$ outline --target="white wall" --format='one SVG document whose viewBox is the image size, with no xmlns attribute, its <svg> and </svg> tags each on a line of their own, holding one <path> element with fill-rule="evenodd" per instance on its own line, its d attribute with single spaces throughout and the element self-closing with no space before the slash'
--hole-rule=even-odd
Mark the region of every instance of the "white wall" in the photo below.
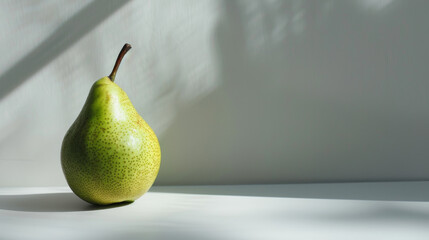
<svg viewBox="0 0 429 240">
<path fill-rule="evenodd" d="M 154 129 L 161 141 L 162 163 L 157 184 L 279 183 L 288 182 L 394 180 L 429 179 L 429 93 L 429 28 L 428 1 L 373 0 L 347 1 L 110 1 L 4 1 L 0 3 L 0 147 L 0 186 L 22 186 L 65 185 L 59 155 L 62 138 L 78 114 L 94 81 L 109 73 L 119 50 L 126 41 L 134 48 L 127 54 L 115 81 L 126 91 L 139 112 Z"/>
</svg>

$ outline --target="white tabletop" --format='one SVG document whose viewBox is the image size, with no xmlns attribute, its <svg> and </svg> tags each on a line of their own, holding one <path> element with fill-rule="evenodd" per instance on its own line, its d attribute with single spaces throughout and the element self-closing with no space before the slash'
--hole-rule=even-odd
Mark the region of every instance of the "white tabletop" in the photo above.
<svg viewBox="0 0 429 240">
<path fill-rule="evenodd" d="M 198 186 L 154 187 L 133 204 L 101 208 L 94 207 L 77 198 L 67 187 L 35 188 L 0 188 L 0 239 L 120 239 L 264 239 L 408 239 L 429 239 L 429 182 L 385 182 L 379 183 L 301 184 L 220 186 Z"/>
</svg>

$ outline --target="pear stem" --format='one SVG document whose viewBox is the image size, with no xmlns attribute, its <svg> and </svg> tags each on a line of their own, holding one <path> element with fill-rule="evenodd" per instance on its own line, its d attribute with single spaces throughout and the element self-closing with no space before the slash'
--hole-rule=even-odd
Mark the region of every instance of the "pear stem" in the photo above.
<svg viewBox="0 0 429 240">
<path fill-rule="evenodd" d="M 121 50 L 118 56 L 112 71 L 110 75 L 108 76 L 112 82 L 114 82 L 116 74 L 116 73 L 123 58 L 127 52 L 131 49 L 131 45 L 127 43 L 126 43 Z"/>
</svg>

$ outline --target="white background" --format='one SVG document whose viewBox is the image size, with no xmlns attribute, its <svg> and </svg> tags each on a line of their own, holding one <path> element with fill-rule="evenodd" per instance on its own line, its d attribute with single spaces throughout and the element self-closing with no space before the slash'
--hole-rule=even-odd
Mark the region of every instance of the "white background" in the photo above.
<svg viewBox="0 0 429 240">
<path fill-rule="evenodd" d="M 429 106 L 429 26 L 429 1 L 372 0 L 350 1 L 136 1 L 10 1 L 0 2 L 0 186 L 62 186 L 66 184 L 61 170 L 59 153 L 63 136 L 79 113 L 93 82 L 110 73 L 116 56 L 124 43 L 129 42 L 134 48 L 126 55 L 115 81 L 126 91 L 138 111 L 156 132 L 161 142 L 162 164 L 156 184 L 206 184 L 392 180 L 415 180 L 428 179 L 429 173 Z"/>
</svg>

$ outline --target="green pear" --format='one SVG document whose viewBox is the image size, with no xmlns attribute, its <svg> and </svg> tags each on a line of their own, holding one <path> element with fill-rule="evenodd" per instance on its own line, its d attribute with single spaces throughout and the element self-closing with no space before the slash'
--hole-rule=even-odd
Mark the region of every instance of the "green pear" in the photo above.
<svg viewBox="0 0 429 240">
<path fill-rule="evenodd" d="M 86 101 L 79 115 L 65 135 L 62 145 L 61 154 L 61 162 L 63 171 L 68 184 L 74 193 L 82 199 L 90 203 L 98 205 L 104 205 L 122 202 L 133 202 L 149 190 L 156 178 L 160 167 L 161 153 L 158 140 L 154 132 L 138 113 L 125 92 L 114 82 L 117 70 L 126 52 L 132 47 L 126 43 L 120 53 L 111 74 L 98 80 L 93 84 Z"/>
</svg>

